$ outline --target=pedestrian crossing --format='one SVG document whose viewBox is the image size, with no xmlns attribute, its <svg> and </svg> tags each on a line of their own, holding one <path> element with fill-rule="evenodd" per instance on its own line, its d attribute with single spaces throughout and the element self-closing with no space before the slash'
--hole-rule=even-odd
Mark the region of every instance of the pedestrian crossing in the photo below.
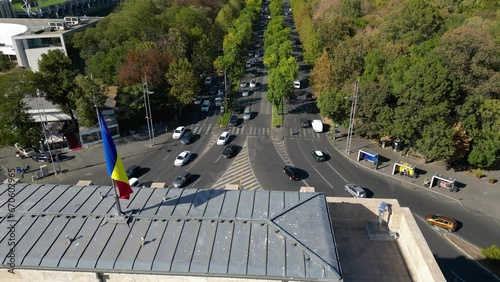
<svg viewBox="0 0 500 282">
<path fill-rule="evenodd" d="M 212 189 L 224 189 L 226 185 L 230 184 L 237 185 L 240 190 L 263 190 L 254 173 L 249 160 L 247 145 L 247 141 L 246 140 L 242 147 L 242 150 L 238 154 L 228 169 L 224 173 L 220 178 L 212 187 Z"/>
<path fill-rule="evenodd" d="M 241 126 L 223 128 L 224 131 L 229 131 L 231 135 L 239 135 L 256 136 L 266 138 L 271 138 L 271 127 L 262 127 L 246 125 L 239 125 Z M 299 138 L 320 139 L 322 135 L 313 131 L 312 128 L 290 128 L 286 129 L 285 128 L 287 137 L 292 138 Z M 195 134 L 209 134 L 215 132 L 221 132 L 220 128 L 215 125 L 209 124 L 205 125 L 194 126 L 191 130 Z"/>
</svg>

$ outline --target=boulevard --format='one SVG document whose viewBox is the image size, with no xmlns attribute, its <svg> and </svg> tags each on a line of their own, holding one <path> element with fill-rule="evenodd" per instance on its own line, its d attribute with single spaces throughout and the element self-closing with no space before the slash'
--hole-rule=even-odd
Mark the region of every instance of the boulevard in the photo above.
<svg viewBox="0 0 500 282">
<path fill-rule="evenodd" d="M 124 166 L 139 165 L 142 169 L 139 179 L 142 186 L 148 186 L 155 182 L 164 182 L 169 189 L 176 177 L 185 170 L 194 175 L 185 188 L 207 189 L 212 188 L 222 189 L 228 184 L 235 184 L 246 190 L 275 190 L 298 191 L 304 186 L 314 187 L 316 191 L 324 193 L 328 196 L 343 197 L 351 197 L 344 189 L 346 183 L 355 183 L 363 187 L 367 193 L 368 197 L 397 199 L 401 206 L 410 208 L 447 281 L 499 281 L 453 246 L 444 236 L 444 231 L 425 224 L 424 219 L 427 214 L 438 213 L 449 215 L 459 220 L 458 236 L 481 247 L 497 244 L 500 237 L 499 223 L 494 219 L 443 195 L 427 190 L 414 187 L 358 167 L 351 162 L 333 147 L 326 133 L 314 133 L 312 128 L 301 128 L 299 120 L 305 118 L 311 120 L 320 118 L 315 101 L 306 101 L 305 95 L 312 92 L 308 83 L 309 69 L 301 62 L 299 66 L 299 76 L 304 83 L 302 88 L 295 91 L 294 97 L 285 102 L 284 113 L 283 139 L 273 139 L 271 126 L 272 108 L 265 98 L 268 77 L 262 62 L 246 70 L 242 80 L 249 82 L 253 71 L 257 72 L 257 86 L 251 89 L 249 97 L 241 97 L 242 87 L 235 94 L 237 102 L 250 107 L 252 112 L 251 119 L 243 122 L 242 114 L 238 114 L 238 126 L 221 128 L 217 127 L 220 110 L 212 105 L 208 112 L 202 112 L 195 106 L 187 119 L 178 121 L 178 125 L 185 126 L 195 134 L 194 141 L 188 145 L 181 144 L 179 140 L 172 139 L 172 128 L 157 137 L 155 145 L 151 148 L 144 142 L 133 142 L 117 147 L 119 152 L 125 145 L 135 152 L 123 158 Z M 44 179 L 39 182 L 73 185 L 80 180 L 92 180 L 94 185 L 111 185 L 104 162 L 100 164 L 84 168 L 50 178 Z M 234 157 L 226 159 L 220 156 L 225 146 L 216 146 L 216 139 L 225 129 L 231 133 L 230 143 L 237 145 L 237 152 Z M 292 182 L 283 172 L 284 165 L 291 165 L 301 170 L 302 180 Z M 174 160 L 181 152 L 189 149 L 193 155 L 183 167 L 174 167 Z M 320 150 L 328 155 L 327 162 L 316 162 L 311 155 L 312 150 Z M 299 38 L 294 30 L 291 15 L 285 18 L 292 31 L 293 40 Z M 295 50 L 294 57 L 301 58 L 300 48 Z M 205 99 L 214 99 L 207 93 L 202 93 Z M 92 149 L 97 153 L 100 145 Z"/>
</svg>

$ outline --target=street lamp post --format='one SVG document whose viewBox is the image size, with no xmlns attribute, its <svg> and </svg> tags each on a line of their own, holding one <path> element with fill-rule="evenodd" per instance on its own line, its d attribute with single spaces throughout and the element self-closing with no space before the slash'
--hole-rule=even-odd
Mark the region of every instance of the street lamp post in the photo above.
<svg viewBox="0 0 500 282">
<path fill-rule="evenodd" d="M 43 134 L 44 134 L 45 142 L 47 142 L 47 145 L 49 153 L 50 159 L 52 160 L 52 164 L 55 176 L 56 175 L 58 174 L 56 169 L 53 157 L 52 151 L 50 147 L 50 143 L 48 142 L 47 135 L 45 128 L 43 119 L 42 118 L 42 114 L 38 103 L 40 102 L 43 108 L 43 103 L 41 103 L 40 93 L 38 90 L 37 93 L 38 100 L 36 103 L 38 112 L 40 116 L 40 120 L 42 128 Z M 45 110 L 43 110 L 45 117 L 45 121 L 46 119 Z M 57 163 L 58 162 L 58 158 L 56 158 Z M 58 165 L 60 168 L 59 162 Z"/>
<path fill-rule="evenodd" d="M 151 147 L 156 144 L 155 143 L 154 138 L 155 138 L 154 133 L 154 129 L 151 110 L 150 101 L 149 95 L 153 94 L 154 92 L 148 90 L 147 77 L 145 76 L 142 81 L 143 89 L 143 93 L 145 105 L 146 117 L 148 128 L 148 133 L 150 141 L 150 147 Z"/>
<path fill-rule="evenodd" d="M 358 79 L 355 83 L 354 91 L 353 96 L 351 103 L 351 109 L 349 125 L 347 139 L 346 150 L 346 154 L 350 154 L 351 152 L 350 148 L 351 148 L 352 137 L 353 133 L 355 115 L 356 111 L 358 95 L 358 88 L 359 82 Z"/>
</svg>

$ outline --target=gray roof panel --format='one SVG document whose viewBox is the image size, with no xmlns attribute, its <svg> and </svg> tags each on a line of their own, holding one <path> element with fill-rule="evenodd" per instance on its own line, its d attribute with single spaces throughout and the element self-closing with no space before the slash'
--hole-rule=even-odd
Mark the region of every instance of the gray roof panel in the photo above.
<svg viewBox="0 0 500 282">
<path fill-rule="evenodd" d="M 209 273 L 213 273 L 222 274 L 227 273 L 228 264 L 231 244 L 232 235 L 232 231 L 233 225 L 226 221 L 218 221 L 217 230 L 215 236 L 215 238 L 212 255 L 210 260 Z"/>
<path fill-rule="evenodd" d="M 252 215 L 252 219 L 257 220 L 267 220 L 268 216 L 269 204 L 269 193 L 268 191 L 264 191 L 264 193 L 256 193 L 255 195 L 254 202 L 254 206 Z"/>
<path fill-rule="evenodd" d="M 75 238 L 74 242 L 71 245 L 67 251 L 61 259 L 60 263 L 57 267 L 70 268 L 76 268 L 79 263 L 81 257 L 92 239 L 95 235 L 95 233 L 104 220 L 102 217 L 98 219 L 93 217 L 94 218 L 81 219 L 77 217 L 71 220 L 80 223 L 81 228 L 72 230 L 65 230 L 69 236 L 69 238 Z"/>
<path fill-rule="evenodd" d="M 267 254 L 268 243 L 267 236 L 267 225 L 263 223 L 252 223 L 251 230 L 251 237 L 249 247 L 248 268 L 247 273 L 251 275 L 261 276 L 265 276 L 267 271 L 267 265 L 268 261 Z"/>
<path fill-rule="evenodd" d="M 35 237 L 37 239 L 32 248 L 27 254 L 24 261 L 21 263 L 25 263 L 29 265 L 40 265 L 42 259 L 50 247 L 54 243 L 53 238 L 56 238 L 63 229 L 67 222 L 64 218 L 50 216 L 46 216 L 38 219 L 36 224 L 34 226 L 29 232 L 35 234 L 26 234 L 28 239 L 30 237 Z M 41 236 L 38 235 L 41 232 L 43 232 Z M 38 238 L 36 236 L 40 236 Z"/>
<path fill-rule="evenodd" d="M 231 254 L 229 263 L 229 267 L 228 272 L 243 275 L 247 274 L 247 268 L 249 252 L 250 234 L 250 230 L 251 226 L 250 222 L 237 221 L 234 229 L 233 236 L 233 240 L 231 248 Z"/>
<path fill-rule="evenodd" d="M 127 237 L 120 247 L 116 247 L 120 249 L 120 253 L 116 257 L 115 263 L 113 267 L 115 269 L 119 269 L 123 270 L 132 269 L 133 265 L 133 261 L 129 258 L 135 258 L 138 254 L 141 247 L 142 249 L 142 242 L 141 237 L 143 237 L 145 245 L 144 248 L 148 244 L 154 243 L 153 238 L 148 238 L 145 233 L 149 231 L 150 226 L 153 221 L 144 219 L 136 219 L 131 227 Z"/>
<path fill-rule="evenodd" d="M 140 245 L 140 238 L 134 242 L 130 242 L 130 244 L 125 245 L 129 234 L 133 228 L 133 225 L 130 229 L 129 226 L 125 224 L 110 224 L 115 226 L 112 234 L 104 248 L 102 254 L 99 258 L 96 268 L 103 269 L 113 269 L 114 267 L 116 258 L 117 258 L 122 250 L 122 248 L 133 247 L 133 245 Z"/>
<path fill-rule="evenodd" d="M 286 261 L 285 246 L 285 238 L 282 233 L 277 232 L 278 230 L 269 226 L 268 233 L 268 243 L 269 247 L 267 249 L 267 259 L 268 257 L 267 266 L 268 264 L 267 271 L 267 275 L 274 276 L 278 276 L 278 277 L 286 275 L 286 271 L 285 266 L 282 262 Z"/>
<path fill-rule="evenodd" d="M 115 224 L 111 224 L 105 223 L 99 227 L 94 235 L 88 244 L 87 247 L 78 261 L 77 268 L 84 268 L 91 269 L 96 267 L 96 265 L 100 263 L 100 258 L 106 245 L 109 241 L 114 230 L 119 225 Z M 108 261 L 103 261 L 106 265 L 105 269 L 110 269 L 111 267 Z"/>
<path fill-rule="evenodd" d="M 340 269 L 335 242 L 324 194 L 312 193 L 226 190 L 164 189 L 133 188 L 134 192 L 130 200 L 120 200 L 126 217 L 116 216 L 113 187 L 49 185 L 17 185 L 16 201 L 19 205 L 15 213 L 17 221 L 16 230 L 18 243 L 16 256 L 19 263 L 18 268 L 53 269 L 64 271 L 91 271 L 96 268 L 103 272 L 142 273 L 152 272 L 168 275 L 205 275 L 262 279 L 332 281 L 341 279 Z M 11 223 L 6 221 L 7 207 L 4 201 L 0 208 L 0 225 L 7 226 Z M 7 228 L 0 228 L 0 245 L 6 246 Z M 3 246 L 0 250 L 1 261 L 5 263 L 7 249 Z M 5 195 L 8 185 L 0 185 L 0 195 Z"/>
<path fill-rule="evenodd" d="M 182 236 L 181 236 L 174 254 L 171 271 L 184 273 L 188 272 L 192 261 L 193 251 L 195 247 L 201 223 L 197 220 L 189 220 L 190 222 L 186 222 L 182 231 Z"/>
<path fill-rule="evenodd" d="M 180 239 L 182 230 L 184 225 L 184 221 L 170 220 L 165 231 L 157 252 L 153 262 L 152 269 L 154 271 L 171 271 L 171 267 L 173 258 Z"/>
<path fill-rule="evenodd" d="M 156 220 L 158 221 L 153 220 L 147 233 L 144 237 L 148 244 L 146 244 L 139 249 L 137 256 L 133 257 L 136 259 L 132 261 L 133 267 L 131 269 L 141 271 L 149 271 L 153 268 L 153 264 L 156 260 L 156 257 L 160 249 L 159 247 L 162 240 L 166 233 L 166 229 L 168 226 L 167 220 Z M 141 230 L 145 232 L 147 230 Z"/>
<path fill-rule="evenodd" d="M 78 220 L 74 220 L 65 216 L 62 216 L 58 219 L 64 227 L 59 235 L 52 237 L 52 244 L 50 248 L 41 261 L 40 266 L 51 267 L 58 267 L 61 260 L 65 253 L 69 251 L 70 247 L 75 247 L 69 244 L 66 239 L 66 235 L 68 235 L 68 238 L 74 239 L 74 237 L 78 231 L 82 226 L 83 221 Z M 71 248 L 71 253 L 74 250 Z M 82 240 L 79 237 L 78 240 Z M 76 265 L 76 262 L 73 264 Z"/>
<path fill-rule="evenodd" d="M 242 200 L 240 196 L 240 199 L 236 216 L 236 218 L 245 219 L 250 219 L 252 216 L 253 211 L 254 207 L 255 195 L 256 191 L 245 191 L 244 199 Z"/>
<path fill-rule="evenodd" d="M 198 236 L 191 263 L 190 268 L 190 272 L 197 273 L 208 273 L 210 261 L 212 256 L 212 252 L 214 247 L 214 239 L 217 227 L 217 222 L 209 220 L 203 220 L 201 223 L 200 230 Z"/>
</svg>

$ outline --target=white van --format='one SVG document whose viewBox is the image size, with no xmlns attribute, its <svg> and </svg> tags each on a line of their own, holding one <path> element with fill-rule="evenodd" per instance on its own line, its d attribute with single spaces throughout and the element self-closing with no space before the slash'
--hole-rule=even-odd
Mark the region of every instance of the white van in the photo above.
<svg viewBox="0 0 500 282">
<path fill-rule="evenodd" d="M 301 84 L 300 80 L 295 80 L 293 83 L 294 88 L 299 89 L 301 88 Z"/>
</svg>

